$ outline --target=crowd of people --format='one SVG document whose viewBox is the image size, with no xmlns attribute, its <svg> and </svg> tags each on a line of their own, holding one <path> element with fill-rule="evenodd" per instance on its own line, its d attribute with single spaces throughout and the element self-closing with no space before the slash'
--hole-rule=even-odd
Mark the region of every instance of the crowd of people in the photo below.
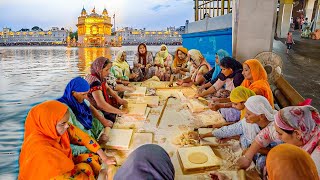
<svg viewBox="0 0 320 180">
<path fill-rule="evenodd" d="M 245 169 L 249 167 L 252 161 L 255 162 L 256 168 L 262 177 L 267 177 L 271 179 L 319 179 L 320 165 L 320 119 L 319 112 L 308 103 L 303 103 L 298 106 L 292 106 L 276 110 L 271 88 L 267 80 L 267 74 L 261 63 L 255 59 L 250 59 L 242 63 L 233 58 L 224 50 L 220 49 L 216 53 L 213 68 L 199 50 L 181 47 L 177 48 L 174 57 L 169 53 L 166 45 L 161 45 L 155 56 L 148 50 L 144 43 L 138 45 L 132 68 L 126 61 L 126 52 L 121 50 L 117 54 L 113 61 L 104 57 L 97 58 L 91 65 L 91 72 L 84 77 L 77 77 L 68 82 L 62 97 L 55 100 L 48 100 L 33 107 L 28 114 L 25 123 L 25 133 L 19 160 L 20 170 L 18 179 L 96 179 L 103 163 L 109 165 L 116 164 L 115 158 L 106 155 L 100 145 L 108 141 L 108 136 L 104 134 L 99 135 L 104 127 L 112 127 L 118 115 L 126 114 L 127 110 L 122 110 L 118 107 L 129 103 L 121 97 L 124 91 L 131 91 L 135 89 L 129 82 L 144 81 L 155 76 L 162 81 L 170 81 L 169 85 L 186 87 L 194 85 L 199 88 L 194 98 L 203 97 L 210 100 L 209 108 L 222 114 L 227 123 L 216 125 L 211 133 L 199 134 L 200 139 L 213 136 L 221 139 L 230 137 L 239 136 L 241 146 L 245 152 L 237 162 L 238 167 Z M 117 172 L 113 179 L 174 179 L 175 172 L 169 156 L 160 146 L 148 144 L 136 149 Z M 223 174 L 217 172 L 211 174 L 212 178 L 225 179 Z"/>
</svg>

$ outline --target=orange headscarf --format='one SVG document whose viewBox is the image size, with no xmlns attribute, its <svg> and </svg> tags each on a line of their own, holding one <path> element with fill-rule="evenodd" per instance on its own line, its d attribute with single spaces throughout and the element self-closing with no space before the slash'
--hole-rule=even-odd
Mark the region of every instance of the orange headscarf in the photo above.
<svg viewBox="0 0 320 180">
<path fill-rule="evenodd" d="M 274 104 L 272 91 L 270 87 L 270 84 L 268 83 L 267 74 L 263 66 L 262 65 L 258 60 L 254 59 L 249 59 L 244 62 L 244 64 L 248 65 L 250 69 L 253 80 L 253 83 L 246 79 L 244 79 L 241 85 L 254 91 L 256 90 L 254 89 L 259 89 L 262 94 L 261 95 L 268 99 L 269 102 L 272 107 L 274 107 Z M 255 92 L 256 94 L 258 93 L 256 92 Z"/>
<path fill-rule="evenodd" d="M 289 144 L 281 144 L 271 149 L 267 156 L 266 162 L 266 166 L 269 180 L 297 180 L 302 179 L 315 180 L 319 180 L 317 169 L 315 163 L 307 152 L 296 146 Z"/>
<path fill-rule="evenodd" d="M 67 106 L 57 101 L 51 100 L 52 101 L 47 101 L 33 107 L 28 114 L 25 124 L 25 131 L 24 140 L 21 151 L 19 160 L 20 170 L 18 179 L 24 180 L 29 179 L 49 179 L 72 170 L 74 168 L 74 164 L 72 160 L 72 154 L 69 136 L 67 132 L 60 136 L 58 134 L 56 128 L 57 123 L 63 118 L 68 109 Z"/>
<path fill-rule="evenodd" d="M 186 48 L 182 47 L 178 47 L 176 51 L 175 56 L 173 63 L 173 68 L 179 67 L 178 66 L 178 64 L 182 64 L 187 62 L 187 59 L 179 59 L 178 55 L 178 51 L 180 51 L 186 55 L 186 58 L 188 54 L 188 50 Z"/>
</svg>

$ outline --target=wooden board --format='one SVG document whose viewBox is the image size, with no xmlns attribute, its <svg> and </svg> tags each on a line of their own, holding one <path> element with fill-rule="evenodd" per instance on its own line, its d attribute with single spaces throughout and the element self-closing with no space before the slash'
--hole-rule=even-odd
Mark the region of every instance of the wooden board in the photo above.
<svg viewBox="0 0 320 180">
<path fill-rule="evenodd" d="M 130 143 L 132 138 L 133 130 L 131 129 L 111 129 L 109 135 L 109 142 L 106 143 L 106 148 L 109 149 L 127 150 L 129 149 Z"/>
<path fill-rule="evenodd" d="M 141 145 L 148 144 L 152 144 L 153 142 L 153 133 L 134 133 L 132 137 L 132 141 L 130 146 L 130 150 L 133 150 L 141 146 Z"/>
<path fill-rule="evenodd" d="M 135 91 L 131 92 L 126 92 L 123 94 L 127 97 L 138 96 L 145 96 L 147 88 L 145 87 L 136 87 Z"/>
<path fill-rule="evenodd" d="M 200 139 L 200 144 L 203 145 L 213 145 L 218 146 L 219 144 L 216 137 L 205 137 L 207 138 Z M 199 134 L 205 134 L 211 132 L 212 132 L 213 128 L 199 128 L 198 131 Z"/>
<path fill-rule="evenodd" d="M 159 103 L 159 96 L 143 96 L 145 97 L 129 98 L 124 98 L 124 100 L 125 100 L 130 104 L 147 104 L 147 106 L 152 107 L 158 107 Z"/>
<path fill-rule="evenodd" d="M 211 170 L 218 169 L 220 166 L 222 162 L 222 160 L 218 157 L 215 154 L 212 149 L 208 146 L 198 146 L 194 147 L 178 148 L 178 156 L 180 165 L 182 170 L 184 174 L 199 173 Z M 203 153 L 208 157 L 208 161 L 202 164 L 195 164 L 189 161 L 188 158 L 190 154 L 195 153 L 195 152 L 199 152 Z"/>
<path fill-rule="evenodd" d="M 136 116 L 141 116 L 145 115 L 146 110 L 147 106 L 147 104 L 132 104 L 128 103 L 127 110 L 128 108 L 128 113 L 125 115 Z"/>
<path fill-rule="evenodd" d="M 192 113 L 196 113 L 204 111 L 209 109 L 209 107 L 203 104 L 197 99 L 189 99 L 188 106 L 190 109 Z"/>
</svg>

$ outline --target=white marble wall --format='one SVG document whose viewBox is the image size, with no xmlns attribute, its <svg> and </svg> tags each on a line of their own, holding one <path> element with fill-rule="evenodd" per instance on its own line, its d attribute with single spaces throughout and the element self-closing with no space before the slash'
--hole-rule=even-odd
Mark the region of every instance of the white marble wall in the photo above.
<svg viewBox="0 0 320 180">
<path fill-rule="evenodd" d="M 273 43 L 275 28 L 275 23 L 277 4 L 277 0 L 238 0 L 233 2 L 233 27 L 233 55 L 238 61 L 242 62 L 248 59 L 254 58 L 258 53 L 265 51 L 272 51 L 272 47 Z"/>
</svg>

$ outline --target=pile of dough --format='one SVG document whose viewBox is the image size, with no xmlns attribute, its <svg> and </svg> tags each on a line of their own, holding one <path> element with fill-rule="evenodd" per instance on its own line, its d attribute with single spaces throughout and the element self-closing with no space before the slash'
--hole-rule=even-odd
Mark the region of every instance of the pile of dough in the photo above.
<svg viewBox="0 0 320 180">
<path fill-rule="evenodd" d="M 182 145 L 180 146 L 188 145 L 195 146 L 199 145 L 199 138 L 198 133 L 193 131 L 188 131 L 190 132 L 186 132 L 180 135 L 173 139 L 172 143 L 176 145 Z"/>
</svg>

